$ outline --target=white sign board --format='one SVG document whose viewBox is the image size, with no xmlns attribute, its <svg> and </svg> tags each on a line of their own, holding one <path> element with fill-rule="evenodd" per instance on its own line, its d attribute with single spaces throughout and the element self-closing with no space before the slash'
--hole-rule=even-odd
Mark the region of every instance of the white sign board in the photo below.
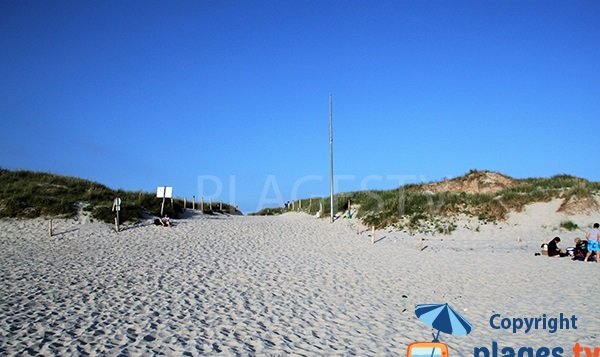
<svg viewBox="0 0 600 357">
<path fill-rule="evenodd" d="M 168 187 L 162 186 L 161 187 L 157 187 L 157 198 L 172 198 L 172 187 Z"/>
<path fill-rule="evenodd" d="M 120 211 L 120 209 L 121 199 L 119 198 L 115 198 L 113 204 L 113 211 L 118 211 L 116 212 Z"/>
</svg>

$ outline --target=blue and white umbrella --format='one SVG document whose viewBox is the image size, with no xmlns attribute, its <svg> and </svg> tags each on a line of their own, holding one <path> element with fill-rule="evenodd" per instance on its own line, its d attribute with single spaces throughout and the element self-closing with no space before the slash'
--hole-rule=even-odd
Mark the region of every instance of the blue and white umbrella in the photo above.
<svg viewBox="0 0 600 357">
<path fill-rule="evenodd" d="M 472 329 L 472 325 L 465 319 L 457 313 L 447 304 L 421 304 L 416 306 L 415 311 L 416 315 L 419 319 L 432 327 L 438 331 L 437 336 L 434 336 L 434 341 L 438 341 L 439 333 L 442 332 L 456 336 L 461 336 L 469 334 Z"/>
</svg>

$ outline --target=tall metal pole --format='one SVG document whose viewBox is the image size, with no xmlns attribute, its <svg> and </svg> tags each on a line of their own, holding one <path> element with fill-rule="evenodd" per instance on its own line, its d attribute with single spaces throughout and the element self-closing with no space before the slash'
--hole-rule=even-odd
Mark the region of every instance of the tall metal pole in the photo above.
<svg viewBox="0 0 600 357">
<path fill-rule="evenodd" d="M 332 112 L 332 96 L 330 93 L 330 151 L 330 222 L 334 222 L 334 190 L 333 169 L 333 135 Z"/>
</svg>

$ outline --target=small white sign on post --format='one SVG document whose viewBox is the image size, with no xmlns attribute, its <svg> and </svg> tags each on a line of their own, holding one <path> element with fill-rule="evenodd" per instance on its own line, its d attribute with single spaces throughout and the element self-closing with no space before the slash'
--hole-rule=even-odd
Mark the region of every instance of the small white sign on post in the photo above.
<svg viewBox="0 0 600 357">
<path fill-rule="evenodd" d="M 119 198 L 115 198 L 114 201 L 113 206 L 113 210 L 116 211 L 120 211 L 121 199 Z"/>
<path fill-rule="evenodd" d="M 157 187 L 157 198 L 172 198 L 172 192 L 173 188 L 172 187 L 164 186 L 159 186 L 161 187 Z"/>
<path fill-rule="evenodd" d="M 115 226 L 116 232 L 119 232 L 119 226 L 120 222 L 119 218 L 119 214 L 121 202 L 121 199 L 119 198 L 115 198 L 113 202 L 113 208 L 112 210 L 116 212 L 115 222 Z"/>
<path fill-rule="evenodd" d="M 162 198 L 161 211 L 161 217 L 163 217 L 164 210 L 164 206 L 165 198 L 171 198 L 172 200 L 172 187 L 164 186 L 161 186 L 157 187 L 157 198 Z"/>
</svg>

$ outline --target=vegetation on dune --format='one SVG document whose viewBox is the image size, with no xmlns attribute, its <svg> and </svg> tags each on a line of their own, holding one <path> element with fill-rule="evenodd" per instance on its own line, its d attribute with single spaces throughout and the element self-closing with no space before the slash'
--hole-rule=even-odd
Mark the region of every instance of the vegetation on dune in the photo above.
<svg viewBox="0 0 600 357">
<path fill-rule="evenodd" d="M 365 224 L 380 228 L 391 226 L 412 231 L 423 231 L 441 233 L 448 233 L 456 228 L 456 217 L 462 214 L 478 218 L 482 224 L 503 220 L 510 211 L 521 211 L 525 205 L 537 202 L 546 202 L 556 198 L 564 199 L 560 211 L 575 212 L 580 210 L 599 209 L 595 196 L 600 192 L 600 183 L 566 175 L 559 175 L 549 178 L 535 178 L 516 180 L 501 175 L 502 185 L 491 182 L 489 172 L 472 171 L 466 175 L 452 180 L 446 180 L 441 184 L 410 184 L 392 190 L 376 191 L 361 191 L 336 194 L 334 203 L 336 212 L 348 211 L 349 203 L 358 209 L 354 214 Z M 112 223 L 115 215 L 111 208 L 114 198 L 119 197 L 122 201 L 120 215 L 122 222 L 133 221 L 152 215 L 160 215 L 161 202 L 154 193 L 114 190 L 97 182 L 45 173 L 26 171 L 11 171 L 0 168 L 0 217 L 75 217 L 80 209 L 88 211 L 94 219 Z M 315 215 L 320 212 L 326 218 L 330 213 L 329 197 L 314 197 L 293 202 L 286 207 L 263 209 L 253 215 L 275 215 L 294 210 Z M 204 203 L 204 214 L 222 213 L 241 214 L 235 207 L 218 202 L 211 205 Z M 178 219 L 182 214 L 184 201 L 180 199 L 168 200 L 165 205 L 165 214 Z M 487 180 L 480 186 L 497 187 L 496 191 L 478 191 L 478 180 Z M 575 229 L 569 221 L 560 226 L 565 229 Z M 451 187 L 453 191 L 442 191 L 440 187 Z M 465 188 L 466 192 L 460 192 L 461 187 Z"/>
<path fill-rule="evenodd" d="M 7 217 L 32 218 L 37 217 L 59 217 L 68 218 L 76 216 L 80 207 L 90 213 L 92 217 L 105 222 L 113 222 L 115 214 L 112 210 L 113 200 L 117 197 L 121 198 L 120 220 L 124 222 L 129 221 L 135 221 L 150 215 L 159 216 L 161 209 L 161 199 L 156 198 L 155 194 L 139 191 L 135 192 L 122 190 L 113 190 L 104 185 L 91 181 L 78 178 L 61 176 L 47 173 L 27 171 L 13 171 L 0 169 L 0 218 Z M 167 200 L 164 207 L 164 213 L 176 219 L 182 215 L 184 202 L 180 199 Z M 241 214 L 236 208 L 224 203 L 212 203 L 212 210 L 206 203 L 204 208 L 206 214 L 219 213 L 226 213 Z"/>
<path fill-rule="evenodd" d="M 494 192 L 430 192 L 431 183 L 420 185 L 412 184 L 403 186 L 397 189 L 384 191 L 362 191 L 336 194 L 335 199 L 336 212 L 347 211 L 349 201 L 358 207 L 357 215 L 363 223 L 381 228 L 391 226 L 412 231 L 425 231 L 441 233 L 448 233 L 455 229 L 456 217 L 461 214 L 477 218 L 484 224 L 505 219 L 510 211 L 521 211 L 525 205 L 537 202 L 547 202 L 556 198 L 581 201 L 587 199 L 594 203 L 594 195 L 600 193 L 600 183 L 594 182 L 568 175 L 559 175 L 549 178 L 536 178 L 517 180 L 511 179 L 511 184 Z M 317 214 L 322 204 L 323 216 L 329 216 L 330 209 L 329 197 L 305 199 L 294 202 L 293 207 L 270 209 L 269 214 L 277 214 L 292 210 L 306 212 L 310 214 Z M 452 181 L 466 180 L 471 186 L 473 176 L 479 177 L 483 171 L 473 171 Z M 255 214 L 266 214 L 264 210 Z M 452 182 L 453 187 L 460 183 Z"/>
<path fill-rule="evenodd" d="M 572 231 L 578 229 L 579 227 L 577 224 L 569 220 L 561 222 L 560 227 L 569 231 Z"/>
<path fill-rule="evenodd" d="M 257 212 L 249 214 L 255 216 L 267 216 L 278 215 L 286 212 L 285 208 L 277 207 L 275 208 L 264 208 Z"/>
</svg>

